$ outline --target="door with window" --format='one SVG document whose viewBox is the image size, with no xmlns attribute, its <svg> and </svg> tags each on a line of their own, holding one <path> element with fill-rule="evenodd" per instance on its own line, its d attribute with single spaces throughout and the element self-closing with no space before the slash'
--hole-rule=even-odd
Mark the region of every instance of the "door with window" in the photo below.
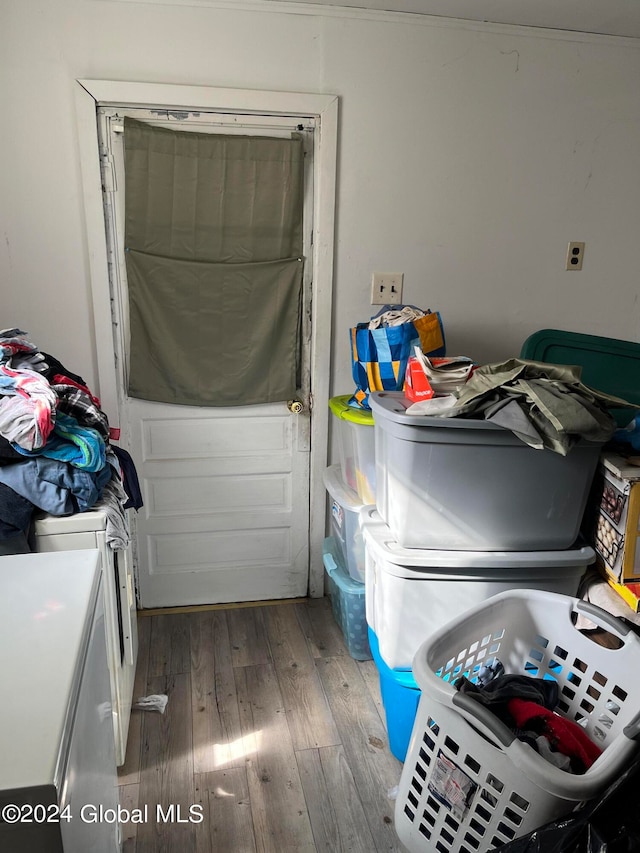
<svg viewBox="0 0 640 853">
<path fill-rule="evenodd" d="M 140 606 L 151 607 L 287 598 L 307 595 L 309 582 L 309 498 L 311 406 L 310 368 L 312 268 L 314 118 L 135 108 L 115 105 L 98 107 L 98 126 L 119 401 L 121 445 L 129 449 L 136 465 L 145 502 L 136 519 L 135 540 Z M 193 135 L 195 142 L 207 134 L 218 139 L 226 135 L 246 139 L 298 140 L 301 153 L 302 195 L 300 210 L 301 257 L 287 259 L 286 283 L 277 289 L 280 312 L 290 316 L 284 333 L 270 331 L 274 338 L 256 356 L 255 327 L 273 306 L 257 304 L 249 289 L 244 309 L 238 301 L 236 282 L 244 245 L 234 257 L 233 282 L 227 282 L 228 270 L 221 273 L 219 293 L 229 312 L 244 311 L 248 316 L 245 328 L 220 321 L 220 302 L 210 325 L 202 318 L 206 308 L 184 296 L 183 284 L 196 292 L 203 287 L 201 259 L 184 260 L 162 280 L 169 281 L 169 310 L 154 320 L 160 312 L 158 290 L 144 293 L 144 268 L 151 256 L 124 257 L 134 229 L 147 240 L 149 229 L 141 218 L 152 217 L 162 203 L 148 191 L 144 205 L 126 206 L 127 183 L 133 180 L 125 142 L 127 124 L 145 134 L 147 128 Z M 282 335 L 290 335 L 293 314 L 298 325 L 295 330 L 295 381 L 287 398 L 255 403 L 250 389 L 263 383 L 271 362 L 282 358 Z M 215 363 L 200 354 L 197 339 L 204 331 L 219 343 L 220 360 Z M 210 374 L 218 369 L 226 374 L 220 395 L 198 397 L 198 388 L 211 389 Z M 165 246 L 153 238 L 152 274 L 167 263 Z M 244 391 L 247 404 L 234 405 L 234 382 L 245 382 L 250 379 Z M 163 329 L 179 327 L 182 344 L 164 343 Z M 235 251 L 236 239 L 232 234 L 225 245 Z M 201 164 L 190 171 L 197 183 Z M 246 224 L 258 232 L 260 222 Z M 166 245 L 181 239 L 173 234 Z M 264 274 L 272 275 L 274 261 Z M 251 367 L 244 364 L 253 355 Z"/>
</svg>

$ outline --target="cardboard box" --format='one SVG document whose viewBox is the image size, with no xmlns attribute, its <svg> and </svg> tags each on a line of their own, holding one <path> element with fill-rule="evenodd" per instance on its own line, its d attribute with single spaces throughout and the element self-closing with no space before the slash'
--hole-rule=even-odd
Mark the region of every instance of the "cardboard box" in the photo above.
<svg viewBox="0 0 640 853">
<path fill-rule="evenodd" d="M 614 581 L 610 575 L 606 574 L 606 578 L 610 586 L 625 602 L 635 613 L 640 612 L 640 584 L 632 582 L 621 584 Z"/>
<path fill-rule="evenodd" d="M 599 501 L 593 546 L 596 550 L 598 564 L 606 572 L 606 576 L 616 584 L 640 583 L 640 466 L 635 464 L 629 459 L 610 453 L 604 453 L 601 458 L 601 462 L 598 479 L 601 485 L 598 491 Z"/>
</svg>

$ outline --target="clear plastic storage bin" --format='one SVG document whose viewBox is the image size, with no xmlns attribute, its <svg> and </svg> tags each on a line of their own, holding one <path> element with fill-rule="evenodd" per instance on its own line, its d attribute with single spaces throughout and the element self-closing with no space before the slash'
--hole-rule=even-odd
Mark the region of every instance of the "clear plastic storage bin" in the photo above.
<svg viewBox="0 0 640 853">
<path fill-rule="evenodd" d="M 347 405 L 351 395 L 333 397 L 329 401 L 329 406 L 336 419 L 334 422 L 337 426 L 341 468 L 343 481 L 359 495 L 364 504 L 375 504 L 376 482 L 374 419 L 371 412 Z"/>
<path fill-rule="evenodd" d="M 413 673 L 422 693 L 396 801 L 395 824 L 399 838 L 411 853 L 477 853 L 494 849 L 574 810 L 579 804 L 600 794 L 621 771 L 636 752 L 640 723 L 640 639 L 619 620 L 599 608 L 571 597 L 539 591 L 513 591 L 499 594 L 447 624 L 422 644 L 413 661 Z M 495 656 L 502 662 L 507 673 L 557 680 L 560 697 L 556 712 L 580 725 L 589 738 L 604 751 L 583 775 L 573 775 L 549 763 L 531 747 L 516 738 L 509 728 L 484 706 L 452 686 L 456 678 L 463 675 L 474 681 L 483 662 Z M 602 647 L 574 627 L 574 615 L 580 611 L 622 643 L 618 649 Z M 456 790 L 447 791 L 447 780 L 456 779 Z M 459 790 L 466 790 L 466 802 L 460 803 Z"/>
<path fill-rule="evenodd" d="M 340 553 L 342 564 L 354 580 L 364 583 L 365 579 L 365 556 L 364 545 L 360 523 L 360 512 L 364 506 L 359 496 L 342 481 L 340 466 L 336 465 L 325 469 L 323 477 L 325 486 L 330 497 L 331 508 L 331 532 Z"/>
<path fill-rule="evenodd" d="M 416 416 L 405 413 L 410 402 L 399 392 L 374 392 L 369 396 L 374 418 L 376 473 L 376 506 L 399 544 L 407 548 L 488 551 L 538 551 L 571 548 L 578 534 L 602 444 L 579 442 L 565 457 L 548 449 L 535 450 L 520 440 L 511 431 L 485 420 Z"/>
</svg>

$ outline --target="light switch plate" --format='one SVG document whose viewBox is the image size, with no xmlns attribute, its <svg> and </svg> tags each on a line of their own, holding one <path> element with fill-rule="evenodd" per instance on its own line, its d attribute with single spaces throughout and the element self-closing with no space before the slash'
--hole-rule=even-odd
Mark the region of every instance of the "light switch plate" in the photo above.
<svg viewBox="0 0 640 853">
<path fill-rule="evenodd" d="M 372 275 L 372 281 L 371 304 L 380 305 L 388 304 L 393 305 L 397 305 L 402 303 L 403 280 L 403 273 L 392 273 L 374 272 Z"/>
</svg>

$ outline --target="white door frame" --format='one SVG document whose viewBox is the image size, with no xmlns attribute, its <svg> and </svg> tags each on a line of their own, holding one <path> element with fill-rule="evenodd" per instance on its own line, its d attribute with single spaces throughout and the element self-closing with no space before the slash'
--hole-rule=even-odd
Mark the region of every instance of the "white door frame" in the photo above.
<svg viewBox="0 0 640 853">
<path fill-rule="evenodd" d="M 336 177 L 338 97 L 331 95 L 234 89 L 121 81 L 78 79 L 75 91 L 78 137 L 87 228 L 86 234 L 93 309 L 99 397 L 112 425 L 120 424 L 119 393 L 112 322 L 111 299 L 100 168 L 96 111 L 98 105 L 169 109 L 204 110 L 235 113 L 313 116 L 317 123 L 314 148 L 314 212 L 312 288 L 312 321 L 310 354 L 311 424 L 309 550 L 309 596 L 318 598 L 324 594 L 324 575 L 322 545 L 326 527 L 326 493 L 322 477 L 327 462 L 328 450 L 330 351 Z"/>
</svg>

